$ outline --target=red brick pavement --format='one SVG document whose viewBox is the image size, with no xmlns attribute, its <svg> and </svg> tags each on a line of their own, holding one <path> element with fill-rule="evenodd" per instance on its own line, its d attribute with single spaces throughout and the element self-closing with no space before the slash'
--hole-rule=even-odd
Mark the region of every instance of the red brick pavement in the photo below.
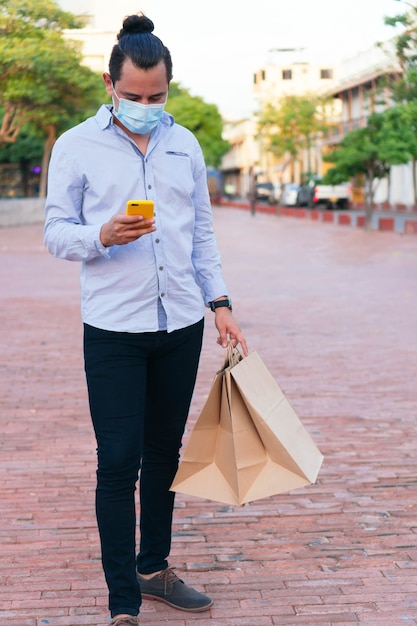
<svg viewBox="0 0 417 626">
<path fill-rule="evenodd" d="M 252 348 L 261 354 L 325 457 L 317 484 L 239 508 L 179 495 L 176 506 L 172 560 L 185 579 L 213 596 L 215 603 L 208 613 L 189 615 L 157 603 L 143 602 L 142 625 L 200 626 L 343 625 L 359 623 L 369 626 L 417 624 L 417 473 L 416 469 L 417 274 L 417 247 L 414 239 L 391 233 L 376 233 L 301 220 L 215 208 L 215 223 L 237 316 Z M 0 229 L 1 356 L 1 405 L 0 626 L 104 626 L 108 623 L 106 590 L 102 574 L 94 513 L 95 445 L 89 420 L 82 364 L 77 265 L 51 258 L 43 248 L 41 226 Z M 214 373 L 224 358 L 217 344 L 210 311 L 200 370 L 190 420 L 191 425 L 203 404 Z"/>
</svg>

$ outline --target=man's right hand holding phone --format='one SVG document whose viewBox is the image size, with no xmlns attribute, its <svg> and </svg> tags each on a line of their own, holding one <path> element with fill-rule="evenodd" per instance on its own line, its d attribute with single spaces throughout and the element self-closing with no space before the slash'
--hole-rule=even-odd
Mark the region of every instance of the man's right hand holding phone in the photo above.
<svg viewBox="0 0 417 626">
<path fill-rule="evenodd" d="M 146 219 L 140 215 L 128 215 L 122 212 L 113 216 L 108 223 L 103 224 L 100 233 L 100 239 L 103 246 L 108 247 L 115 245 L 124 245 L 138 239 L 142 236 L 153 232 L 156 230 L 154 218 Z"/>
<path fill-rule="evenodd" d="M 113 216 L 110 221 L 103 225 L 100 232 L 100 239 L 103 246 L 108 247 L 115 245 L 124 245 L 136 240 L 142 236 L 150 233 L 156 231 L 154 215 L 154 202 L 150 200 L 128 200 L 126 204 L 126 209 L 125 213 L 119 213 Z"/>
</svg>

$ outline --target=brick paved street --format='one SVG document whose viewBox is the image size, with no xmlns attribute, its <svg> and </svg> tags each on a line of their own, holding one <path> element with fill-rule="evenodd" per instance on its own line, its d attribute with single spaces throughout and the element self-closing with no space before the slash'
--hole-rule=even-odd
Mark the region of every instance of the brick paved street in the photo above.
<svg viewBox="0 0 417 626">
<path fill-rule="evenodd" d="M 172 563 L 183 578 L 213 596 L 215 603 L 210 612 L 191 615 L 144 600 L 140 626 L 284 626 L 297 625 L 320 626 L 362 624 L 369 626 L 417 624 L 417 409 L 416 388 L 417 354 L 417 239 L 390 232 L 375 232 L 265 214 L 252 217 L 247 211 L 215 207 L 215 224 L 238 319 L 248 339 L 250 350 L 258 350 L 325 457 L 316 485 L 238 507 L 177 495 Z M 82 362 L 77 265 L 54 259 L 43 249 L 41 225 L 0 229 L 1 356 L 0 455 L 1 480 L 0 529 L 0 626 L 105 626 L 108 622 L 106 589 L 102 573 L 94 512 L 95 446 L 89 419 Z M 212 378 L 224 359 L 222 349 L 216 345 L 212 314 L 208 311 L 203 356 L 190 418 L 190 426 L 204 403 Z"/>
</svg>

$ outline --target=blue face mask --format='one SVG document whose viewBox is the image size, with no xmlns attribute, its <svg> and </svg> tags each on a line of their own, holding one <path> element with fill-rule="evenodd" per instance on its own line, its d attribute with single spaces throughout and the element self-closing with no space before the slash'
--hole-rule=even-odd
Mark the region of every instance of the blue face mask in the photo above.
<svg viewBox="0 0 417 626">
<path fill-rule="evenodd" d="M 125 127 L 133 133 L 142 134 L 148 134 L 156 127 L 163 114 L 166 101 L 158 104 L 148 104 L 146 105 L 119 97 L 113 86 L 113 90 L 119 101 L 118 110 L 113 109 L 113 113 Z"/>
</svg>

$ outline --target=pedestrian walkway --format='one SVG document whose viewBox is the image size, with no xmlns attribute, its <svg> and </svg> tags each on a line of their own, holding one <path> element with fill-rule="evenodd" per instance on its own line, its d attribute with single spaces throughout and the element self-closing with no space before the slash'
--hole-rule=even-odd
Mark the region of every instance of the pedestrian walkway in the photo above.
<svg viewBox="0 0 417 626">
<path fill-rule="evenodd" d="M 178 495 L 175 516 L 172 562 L 180 576 L 215 599 L 208 613 L 187 614 L 158 603 L 143 601 L 140 626 L 345 626 L 358 623 L 370 626 L 417 624 L 417 395 L 417 247 L 415 238 L 388 232 L 371 232 L 310 221 L 215 207 L 215 226 L 238 321 L 245 332 L 251 350 L 257 350 L 288 397 L 325 458 L 317 484 L 239 507 Z M 1 356 L 0 437 L 1 496 L 0 501 L 0 626 L 105 626 L 108 622 L 107 601 L 94 514 L 95 445 L 89 418 L 83 371 L 77 264 L 53 259 L 42 247 L 42 225 L 0 229 Z M 208 311 L 201 366 L 190 416 L 190 426 L 203 406 L 212 378 L 223 361 L 223 350 L 217 345 L 212 313 Z"/>
</svg>

